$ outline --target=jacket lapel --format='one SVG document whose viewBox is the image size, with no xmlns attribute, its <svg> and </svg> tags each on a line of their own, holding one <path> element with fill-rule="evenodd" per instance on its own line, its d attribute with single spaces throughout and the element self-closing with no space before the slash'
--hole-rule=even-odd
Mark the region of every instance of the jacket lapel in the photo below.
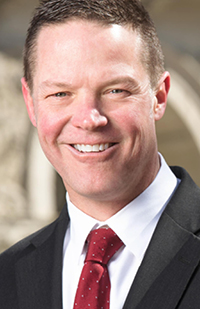
<svg viewBox="0 0 200 309">
<path fill-rule="evenodd" d="M 157 227 L 156 231 L 148 248 L 142 263 L 134 280 L 123 309 L 131 309 L 135 308 L 150 288 L 155 280 L 161 275 L 165 268 L 169 265 L 183 245 L 186 243 L 190 236 L 190 234 L 186 231 L 181 229 L 171 218 L 164 214 L 161 219 Z M 158 307 L 154 307 L 157 309 Z"/>
<path fill-rule="evenodd" d="M 173 309 L 181 296 L 197 265 L 200 259 L 200 239 L 195 235 L 199 228 L 200 217 L 199 210 L 199 199 L 200 193 L 196 186 L 192 181 L 189 176 L 184 170 L 175 168 L 174 171 L 177 177 L 182 180 L 177 190 L 165 210 L 158 224 L 144 258 L 133 283 L 123 309 L 147 309 L 168 308 Z M 171 307 L 168 307 L 169 299 L 172 299 Z M 170 293 L 175 296 L 172 298 Z M 191 261 L 188 263 L 185 261 Z"/>
<path fill-rule="evenodd" d="M 157 278 L 152 285 L 145 296 L 136 308 L 137 309 L 156 309 L 154 308 L 171 309 L 176 308 L 180 300 L 184 293 L 191 278 L 199 263 L 200 257 L 200 242 L 198 238 L 192 235 L 191 235 L 188 240 L 179 251 L 174 258 Z"/>
<path fill-rule="evenodd" d="M 63 241 L 68 222 L 69 220 L 67 214 L 66 208 L 65 206 L 60 216 L 56 221 L 39 233 L 37 233 L 35 237 L 30 240 L 30 245 L 28 246 L 26 251 L 16 264 L 16 272 L 17 290 L 19 302 L 19 309 L 47 309 L 62 309 L 62 263 Z"/>
</svg>

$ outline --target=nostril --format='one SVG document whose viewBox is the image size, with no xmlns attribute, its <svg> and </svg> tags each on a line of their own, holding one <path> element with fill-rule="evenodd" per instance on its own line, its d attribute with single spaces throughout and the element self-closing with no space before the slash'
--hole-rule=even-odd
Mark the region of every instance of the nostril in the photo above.
<svg viewBox="0 0 200 309">
<path fill-rule="evenodd" d="M 99 126 L 105 125 L 107 124 L 107 120 L 106 116 L 100 114 L 98 110 L 94 109 L 96 110 L 93 110 L 91 114 L 92 119 L 96 124 L 97 122 Z"/>
<path fill-rule="evenodd" d="M 82 128 L 86 130 L 93 130 L 99 127 L 101 127 L 106 126 L 108 122 L 107 117 L 103 115 L 96 109 L 92 109 L 84 112 L 80 110 L 77 115 L 74 115 L 73 118 L 72 122 L 74 126 Z"/>
</svg>

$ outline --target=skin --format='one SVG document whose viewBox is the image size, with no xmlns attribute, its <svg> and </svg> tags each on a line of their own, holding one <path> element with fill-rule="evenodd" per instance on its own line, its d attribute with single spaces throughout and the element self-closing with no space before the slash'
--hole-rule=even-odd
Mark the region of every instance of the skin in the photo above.
<svg viewBox="0 0 200 309">
<path fill-rule="evenodd" d="M 49 160 L 61 176 L 72 202 L 85 213 L 99 220 L 104 221 L 116 213 L 145 190 L 154 179 L 160 167 L 155 129 L 155 121 L 161 119 L 165 111 L 170 81 L 169 72 L 164 72 L 155 90 L 150 88 L 150 78 L 140 60 L 140 55 L 142 48 L 140 37 L 128 27 L 116 25 L 104 26 L 94 22 L 75 20 L 71 20 L 62 24 L 45 27 L 40 31 L 37 42 L 37 61 L 35 73 L 33 77 L 33 88 L 31 92 L 24 78 L 22 78 L 22 89 L 29 116 L 34 126 L 37 127 L 39 139 L 44 152 Z M 71 145 L 77 144 L 92 145 L 109 143 L 109 148 L 104 151 L 86 153 L 80 152 Z"/>
</svg>

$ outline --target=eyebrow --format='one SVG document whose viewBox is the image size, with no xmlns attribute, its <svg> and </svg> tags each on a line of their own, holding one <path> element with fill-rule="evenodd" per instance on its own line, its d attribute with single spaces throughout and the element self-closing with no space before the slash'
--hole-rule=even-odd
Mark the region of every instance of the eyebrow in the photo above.
<svg viewBox="0 0 200 309">
<path fill-rule="evenodd" d="M 122 76 L 106 81 L 102 83 L 106 85 L 105 86 L 113 85 L 118 84 L 130 84 L 135 87 L 138 87 L 139 86 L 137 80 L 129 76 Z"/>
<path fill-rule="evenodd" d="M 139 86 L 137 80 L 132 77 L 128 76 L 121 76 L 105 81 L 103 81 L 100 86 L 102 88 L 112 86 L 112 85 L 123 84 L 131 85 L 131 87 L 138 88 Z M 54 87 L 61 88 L 71 88 L 72 86 L 72 84 L 65 82 L 59 82 L 51 80 L 44 80 L 39 87 L 40 90 L 42 90 L 46 88 L 50 88 Z"/>
<path fill-rule="evenodd" d="M 64 82 L 59 82 L 48 80 L 44 81 L 43 81 L 39 87 L 39 89 L 47 88 L 56 87 L 60 88 L 65 87 L 71 87 L 71 84 Z"/>
</svg>

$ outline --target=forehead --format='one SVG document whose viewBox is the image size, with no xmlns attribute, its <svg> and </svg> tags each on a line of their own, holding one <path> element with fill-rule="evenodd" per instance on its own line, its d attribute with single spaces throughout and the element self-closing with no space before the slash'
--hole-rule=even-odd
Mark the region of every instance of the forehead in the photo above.
<svg viewBox="0 0 200 309">
<path fill-rule="evenodd" d="M 70 20 L 65 23 L 46 26 L 42 28 L 38 36 L 37 42 L 36 55 L 37 61 L 35 70 L 37 74 L 44 76 L 46 71 L 60 75 L 61 78 L 65 76 L 71 76 L 73 72 L 77 72 L 83 75 L 97 74 L 97 71 L 104 75 L 108 75 L 110 71 L 115 72 L 117 67 L 117 71 L 127 68 L 135 68 L 138 72 L 142 72 L 144 70 L 141 59 L 142 49 L 140 36 L 131 27 L 118 25 L 114 24 L 105 26 L 97 22 L 78 20 Z M 106 67 L 104 71 L 103 67 Z"/>
<path fill-rule="evenodd" d="M 79 19 L 69 19 L 64 23 L 52 24 L 42 27 L 37 38 L 37 50 L 40 52 L 44 45 L 50 44 L 53 46 L 57 45 L 57 48 L 62 47 L 66 41 L 65 47 L 69 47 L 73 44 L 73 47 L 81 48 L 88 47 L 95 49 L 95 47 L 101 48 L 102 45 L 110 50 L 115 46 L 125 48 L 129 50 L 132 48 L 134 52 L 138 51 L 140 54 L 141 48 L 141 39 L 139 34 L 128 25 L 124 26 L 116 24 L 111 24 L 107 25 L 97 21 L 91 21 Z M 99 46 L 100 42 L 101 46 Z"/>
</svg>

